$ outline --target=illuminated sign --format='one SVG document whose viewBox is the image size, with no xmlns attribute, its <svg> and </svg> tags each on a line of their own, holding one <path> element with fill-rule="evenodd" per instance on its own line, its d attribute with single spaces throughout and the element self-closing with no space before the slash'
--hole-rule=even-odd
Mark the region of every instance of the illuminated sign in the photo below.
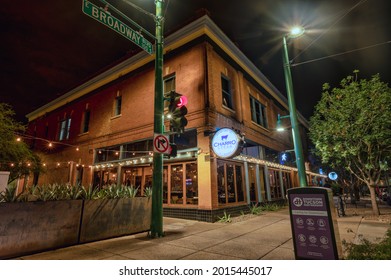
<svg viewBox="0 0 391 280">
<path fill-rule="evenodd" d="M 231 129 L 227 128 L 222 128 L 216 132 L 212 140 L 212 149 L 213 151 L 218 157 L 223 158 L 230 158 L 235 156 L 239 153 L 240 153 L 241 140 L 237 133 Z"/>
<path fill-rule="evenodd" d="M 332 180 L 337 180 L 338 176 L 336 172 L 330 172 L 328 175 L 328 177 Z"/>
</svg>

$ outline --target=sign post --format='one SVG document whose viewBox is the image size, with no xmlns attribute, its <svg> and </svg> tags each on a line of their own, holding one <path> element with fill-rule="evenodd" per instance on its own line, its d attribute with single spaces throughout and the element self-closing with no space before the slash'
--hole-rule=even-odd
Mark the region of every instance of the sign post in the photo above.
<svg viewBox="0 0 391 280">
<path fill-rule="evenodd" d="M 156 9 L 156 13 L 154 17 L 155 23 L 155 73 L 154 117 L 154 135 L 162 135 L 164 130 L 164 107 L 163 84 L 163 24 L 164 20 L 163 13 L 164 0 L 155 0 Z M 140 32 L 135 31 L 116 18 L 111 15 L 108 11 L 93 4 L 87 0 L 82 0 L 82 12 L 110 28 L 136 44 L 148 53 L 153 55 L 153 48 L 151 43 L 142 36 Z M 163 237 L 163 160 L 163 154 L 159 152 L 155 152 L 153 156 L 152 203 L 152 211 L 150 237 Z M 160 138 L 160 142 L 156 142 L 158 149 L 164 147 L 164 141 Z M 107 2 L 103 1 L 107 5 L 111 7 Z M 117 9 L 115 12 L 120 13 Z M 148 34 L 144 29 L 141 29 Z"/>
<path fill-rule="evenodd" d="M 164 116 L 163 71 L 163 24 L 164 20 L 163 13 L 163 0 L 155 0 L 156 10 L 155 21 L 156 25 L 155 34 L 156 39 L 155 50 L 155 86 L 154 109 L 154 134 L 163 134 L 164 128 Z M 153 157 L 152 200 L 152 206 L 151 229 L 150 234 L 152 238 L 160 237 L 164 237 L 163 228 L 163 154 L 158 153 L 154 153 Z"/>
<path fill-rule="evenodd" d="M 288 189 L 288 196 L 290 215 L 292 234 L 296 259 L 311 260 L 337 260 L 341 256 L 342 251 L 338 228 L 334 208 L 331 190 L 327 188 L 313 187 L 303 187 Z"/>
</svg>

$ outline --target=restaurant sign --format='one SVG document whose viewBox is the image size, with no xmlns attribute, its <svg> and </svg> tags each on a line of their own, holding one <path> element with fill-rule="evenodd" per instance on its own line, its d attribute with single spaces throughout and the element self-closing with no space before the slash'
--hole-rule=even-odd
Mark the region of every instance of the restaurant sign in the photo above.
<svg viewBox="0 0 391 280">
<path fill-rule="evenodd" d="M 231 158 L 239 154 L 241 150 L 242 146 L 242 142 L 241 138 L 234 130 L 227 128 L 220 128 L 214 135 L 212 141 L 212 149 L 215 154 L 220 158 Z"/>
</svg>

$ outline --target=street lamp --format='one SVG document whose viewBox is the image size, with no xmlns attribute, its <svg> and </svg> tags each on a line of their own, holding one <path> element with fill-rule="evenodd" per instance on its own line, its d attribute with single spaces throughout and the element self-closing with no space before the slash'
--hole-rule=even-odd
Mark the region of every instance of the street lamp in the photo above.
<svg viewBox="0 0 391 280">
<path fill-rule="evenodd" d="M 307 180 L 305 170 L 303 151 L 300 134 L 294 95 L 290 65 L 288 54 L 287 39 L 296 38 L 304 34 L 304 29 L 300 27 L 293 27 L 291 32 L 283 37 L 283 64 L 287 95 L 290 114 L 289 116 L 291 121 L 294 149 L 295 153 L 299 179 L 299 187 L 307 187 Z M 281 125 L 281 120 L 279 120 L 285 116 L 278 116 L 278 121 Z M 281 129 L 278 127 L 279 131 Z"/>
</svg>

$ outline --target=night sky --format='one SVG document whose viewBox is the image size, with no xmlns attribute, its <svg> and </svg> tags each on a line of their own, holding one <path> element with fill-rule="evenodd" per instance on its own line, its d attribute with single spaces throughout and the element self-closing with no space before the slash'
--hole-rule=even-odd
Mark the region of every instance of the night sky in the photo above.
<svg viewBox="0 0 391 280">
<path fill-rule="evenodd" d="M 226 34 L 284 95 L 285 93 L 282 63 L 282 37 L 292 24 L 302 24 L 306 29 L 306 34 L 291 43 L 289 51 L 290 59 L 299 65 L 292 68 L 293 81 L 298 109 L 307 119 L 312 115 L 314 106 L 320 98 L 323 83 L 327 82 L 335 86 L 355 69 L 360 70 L 360 78 L 368 78 L 379 72 L 382 80 L 391 84 L 391 73 L 389 65 L 391 58 L 391 33 L 390 22 L 391 0 L 310 0 L 306 1 L 286 0 L 166 0 L 165 23 L 165 34 L 169 34 L 193 19 L 201 9 L 206 9 L 214 21 Z M 1 77 L 0 102 L 10 103 L 16 112 L 18 121 L 26 122 L 25 115 L 61 95 L 132 52 L 139 51 L 138 47 L 120 35 L 82 13 L 82 0 L 5 0 L 0 7 L 0 55 Z M 151 17 L 126 4 L 124 0 L 109 0 L 107 1 L 154 35 L 154 22 Z M 150 13 L 155 13 L 154 0 L 129 0 Z M 93 3 L 103 6 L 99 0 L 94 0 Z"/>
</svg>

